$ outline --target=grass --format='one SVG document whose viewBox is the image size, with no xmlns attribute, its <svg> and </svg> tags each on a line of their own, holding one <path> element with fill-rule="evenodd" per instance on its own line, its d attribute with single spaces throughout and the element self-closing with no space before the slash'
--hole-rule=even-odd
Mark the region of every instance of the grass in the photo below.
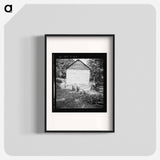
<svg viewBox="0 0 160 160">
<path fill-rule="evenodd" d="M 66 108 L 73 109 L 78 108 L 76 109 L 85 108 L 100 108 L 104 107 L 102 105 L 94 104 L 90 104 L 85 101 L 84 100 L 82 96 L 83 95 L 78 92 L 75 92 L 68 89 L 62 89 L 58 88 L 60 89 L 56 89 L 56 107 L 59 108 Z"/>
</svg>

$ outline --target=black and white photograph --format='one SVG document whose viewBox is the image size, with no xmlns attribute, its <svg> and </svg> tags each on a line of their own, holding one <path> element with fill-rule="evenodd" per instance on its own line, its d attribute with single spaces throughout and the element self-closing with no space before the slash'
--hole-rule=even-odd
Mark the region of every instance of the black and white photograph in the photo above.
<svg viewBox="0 0 160 160">
<path fill-rule="evenodd" d="M 107 53 L 52 53 L 52 99 L 53 97 L 52 104 L 52 112 L 107 112 L 106 87 L 106 66 Z"/>
</svg>

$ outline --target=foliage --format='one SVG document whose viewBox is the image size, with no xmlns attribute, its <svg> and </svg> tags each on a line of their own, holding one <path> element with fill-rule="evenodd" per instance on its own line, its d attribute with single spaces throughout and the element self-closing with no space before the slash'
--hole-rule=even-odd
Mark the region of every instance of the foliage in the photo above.
<svg viewBox="0 0 160 160">
<path fill-rule="evenodd" d="M 61 79 L 57 78 L 56 79 L 56 83 L 62 83 L 63 81 Z"/>
<path fill-rule="evenodd" d="M 102 59 L 89 59 L 88 64 L 91 69 L 91 79 L 90 80 L 95 82 L 97 86 L 98 85 L 101 85 L 103 82 L 103 77 L 104 79 L 103 74 L 103 68 L 104 60 Z"/>
<path fill-rule="evenodd" d="M 56 89 L 60 89 L 61 88 L 59 83 L 56 83 Z"/>
<path fill-rule="evenodd" d="M 56 77 L 65 78 L 66 78 L 66 69 L 69 65 L 73 63 L 75 61 L 72 59 L 56 59 Z"/>
<path fill-rule="evenodd" d="M 90 94 L 86 92 L 84 92 L 81 94 L 81 98 L 84 99 L 82 100 L 90 104 L 99 104 L 103 102 L 103 95 L 101 94 Z"/>
<path fill-rule="evenodd" d="M 72 92 L 68 89 L 57 89 L 56 92 L 56 100 L 64 98 L 63 99 L 65 100 L 61 101 L 56 101 L 56 107 L 59 108 L 69 108 L 69 109 L 73 108 L 77 109 L 82 108 L 101 108 L 102 106 L 103 100 L 104 99 L 100 100 L 101 98 L 100 97 L 104 98 L 101 96 L 103 95 L 90 95 L 90 93 L 83 91 L 82 93 L 81 91 L 77 92 Z M 100 104 L 99 102 L 101 101 L 102 103 Z"/>
</svg>

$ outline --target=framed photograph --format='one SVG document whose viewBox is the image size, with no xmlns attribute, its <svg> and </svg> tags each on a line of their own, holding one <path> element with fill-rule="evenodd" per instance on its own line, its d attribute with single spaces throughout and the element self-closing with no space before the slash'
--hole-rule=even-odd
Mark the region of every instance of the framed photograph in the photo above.
<svg viewBox="0 0 160 160">
<path fill-rule="evenodd" d="M 52 53 L 52 71 L 55 71 L 52 74 L 52 101 L 53 99 L 52 108 L 53 113 L 54 112 L 107 112 L 106 93 L 106 67 L 107 53 Z"/>
<path fill-rule="evenodd" d="M 45 35 L 45 87 L 46 85 L 45 94 L 45 132 L 74 132 L 72 131 L 81 132 L 114 132 L 115 125 L 114 124 L 114 42 L 114 35 L 96 35 L 92 34 L 86 35 L 77 35 L 79 34 L 67 35 L 69 34 L 61 35 L 51 35 Z"/>
</svg>

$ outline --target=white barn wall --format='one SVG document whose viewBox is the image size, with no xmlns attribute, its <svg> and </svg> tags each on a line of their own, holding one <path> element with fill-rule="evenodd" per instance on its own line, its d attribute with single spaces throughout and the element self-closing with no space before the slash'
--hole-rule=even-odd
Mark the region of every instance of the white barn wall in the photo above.
<svg viewBox="0 0 160 160">
<path fill-rule="evenodd" d="M 90 74 L 90 70 L 78 70 L 68 69 L 66 73 L 66 81 L 67 85 L 76 84 L 80 84 L 89 85 Z"/>
</svg>

